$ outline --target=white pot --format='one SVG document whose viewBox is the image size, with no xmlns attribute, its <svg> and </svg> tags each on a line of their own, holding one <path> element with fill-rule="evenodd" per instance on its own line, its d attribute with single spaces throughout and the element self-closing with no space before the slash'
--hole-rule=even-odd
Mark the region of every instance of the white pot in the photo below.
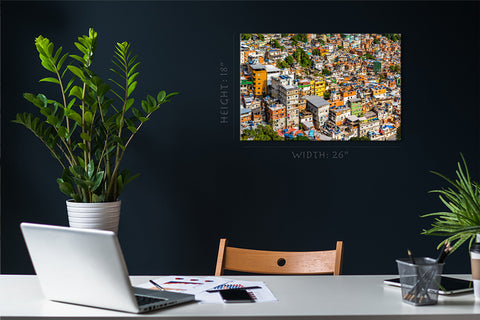
<svg viewBox="0 0 480 320">
<path fill-rule="evenodd" d="M 66 201 L 68 217 L 69 217 L 69 223 L 70 227 L 77 228 L 97 229 L 111 231 L 118 233 L 119 218 L 120 218 L 121 201 L 93 203 L 84 203 L 76 202 L 71 199 Z"/>
</svg>

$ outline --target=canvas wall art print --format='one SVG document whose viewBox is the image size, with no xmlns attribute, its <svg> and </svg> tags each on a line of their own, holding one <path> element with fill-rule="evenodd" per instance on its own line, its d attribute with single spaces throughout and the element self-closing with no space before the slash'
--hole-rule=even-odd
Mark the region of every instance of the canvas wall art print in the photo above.
<svg viewBox="0 0 480 320">
<path fill-rule="evenodd" d="M 401 34 L 373 34 L 361 33 L 301 34 L 289 33 L 253 34 L 241 33 L 240 38 L 240 137 L 242 141 L 355 141 L 392 141 L 401 140 Z"/>
</svg>

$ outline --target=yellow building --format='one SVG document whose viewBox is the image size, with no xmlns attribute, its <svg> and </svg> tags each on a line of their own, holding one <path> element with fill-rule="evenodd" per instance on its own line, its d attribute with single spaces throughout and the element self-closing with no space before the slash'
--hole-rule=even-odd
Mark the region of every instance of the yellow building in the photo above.
<svg viewBox="0 0 480 320">
<path fill-rule="evenodd" d="M 265 95 L 267 90 L 267 72 L 264 65 L 260 64 L 253 64 L 255 65 L 250 65 L 250 67 L 252 78 L 254 90 L 254 92 L 253 92 L 255 96 Z"/>
<path fill-rule="evenodd" d="M 316 95 L 322 97 L 323 97 L 324 91 L 325 93 L 326 85 L 325 80 L 315 79 L 311 79 L 310 84 L 310 95 Z"/>
</svg>

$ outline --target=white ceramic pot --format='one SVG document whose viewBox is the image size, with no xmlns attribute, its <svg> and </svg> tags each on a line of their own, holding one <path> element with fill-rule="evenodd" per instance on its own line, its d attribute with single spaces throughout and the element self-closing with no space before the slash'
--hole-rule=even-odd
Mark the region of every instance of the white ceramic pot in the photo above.
<svg viewBox="0 0 480 320">
<path fill-rule="evenodd" d="M 120 218 L 121 201 L 111 202 L 89 203 L 84 203 L 76 202 L 71 199 L 66 201 L 70 227 L 79 228 L 96 229 L 112 231 L 118 233 L 119 218 Z"/>
</svg>

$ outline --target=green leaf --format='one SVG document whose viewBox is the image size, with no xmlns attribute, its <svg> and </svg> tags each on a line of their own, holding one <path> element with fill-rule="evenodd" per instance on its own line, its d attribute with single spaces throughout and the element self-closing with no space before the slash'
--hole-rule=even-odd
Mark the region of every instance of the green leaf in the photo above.
<svg viewBox="0 0 480 320">
<path fill-rule="evenodd" d="M 66 112 L 66 115 L 68 118 L 73 120 L 80 125 L 82 124 L 82 120 L 81 115 L 71 109 Z"/>
<path fill-rule="evenodd" d="M 71 195 L 75 192 L 74 191 L 72 184 L 68 182 L 65 182 L 63 179 L 59 178 L 58 177 L 57 181 L 59 188 L 61 192 L 68 196 L 73 196 Z"/>
<path fill-rule="evenodd" d="M 131 94 L 135 89 L 137 85 L 137 81 L 135 81 L 129 85 L 128 90 L 128 94 L 126 95 L 130 96 Z"/>
<path fill-rule="evenodd" d="M 160 103 L 164 101 L 162 100 L 164 100 L 166 96 L 166 92 L 164 91 L 160 91 L 157 96 L 157 102 Z"/>
<path fill-rule="evenodd" d="M 73 86 L 70 91 L 69 97 L 70 96 L 74 96 L 81 100 L 83 99 L 83 91 L 81 87 L 77 86 Z"/>
<path fill-rule="evenodd" d="M 105 200 L 105 195 L 101 194 L 100 195 L 94 194 L 92 196 L 92 202 L 97 203 L 106 201 Z M 96 188 L 92 188 L 92 191 L 96 190 Z"/>
<path fill-rule="evenodd" d="M 168 99 L 179 94 L 179 92 L 175 92 L 168 94 L 165 98 L 165 100 L 169 100 Z"/>
<path fill-rule="evenodd" d="M 53 56 L 53 60 L 56 64 L 56 62 L 61 53 L 62 49 L 62 47 L 59 47 L 56 52 L 54 58 Z"/>
<path fill-rule="evenodd" d="M 114 83 L 123 90 L 125 91 L 125 88 L 120 84 L 114 80 L 112 79 L 108 79 Z"/>
<path fill-rule="evenodd" d="M 84 72 L 80 69 L 77 67 L 70 65 L 66 67 L 72 72 L 72 73 L 78 77 L 83 81 L 85 78 Z"/>
<path fill-rule="evenodd" d="M 75 45 L 83 54 L 88 55 L 88 49 L 84 46 L 81 44 L 77 42 L 74 43 Z M 82 38 L 79 38 L 79 41 L 81 41 L 80 39 Z"/>
<path fill-rule="evenodd" d="M 83 64 L 85 64 L 85 60 L 81 57 L 77 55 L 70 55 L 70 57 L 78 61 Z"/>
<path fill-rule="evenodd" d="M 84 140 L 88 142 L 92 139 L 90 137 L 87 133 L 83 132 L 81 134 L 80 132 L 80 137 Z"/>
<path fill-rule="evenodd" d="M 90 161 L 87 166 L 87 176 L 90 180 L 92 177 L 94 172 L 95 166 L 93 161 Z"/>
<path fill-rule="evenodd" d="M 65 61 L 68 56 L 68 53 L 67 53 L 65 54 L 64 54 L 60 60 L 57 65 L 57 70 L 60 70 Z"/>
<path fill-rule="evenodd" d="M 101 184 L 103 179 L 104 173 L 104 171 L 99 171 L 101 172 L 96 173 L 93 179 L 93 185 L 91 190 L 94 191 L 98 189 L 98 188 Z"/>
<path fill-rule="evenodd" d="M 150 95 L 148 95 L 147 98 L 148 103 L 150 107 L 154 107 L 157 104 L 154 98 Z M 150 113 L 150 112 L 151 111 L 147 112 Z"/>
<path fill-rule="evenodd" d="M 51 63 L 51 62 L 45 60 L 41 62 L 41 65 L 46 69 L 49 71 L 54 72 L 55 74 L 55 70 L 52 64 Z"/>
<path fill-rule="evenodd" d="M 42 102 L 43 106 L 43 107 L 47 107 L 48 103 L 48 101 L 45 95 L 42 94 L 38 94 L 36 97 Z"/>
<path fill-rule="evenodd" d="M 59 136 L 63 138 L 66 138 L 68 133 L 67 129 L 65 127 L 61 126 L 59 126 L 58 131 L 57 131 Z"/>
<path fill-rule="evenodd" d="M 105 83 L 103 83 L 99 85 L 97 89 L 97 95 L 100 97 L 104 96 L 110 89 L 110 86 L 107 84 Z"/>
<path fill-rule="evenodd" d="M 118 93 L 113 90 L 110 91 L 115 95 L 123 102 L 124 100 L 124 98 L 118 94 Z"/>
<path fill-rule="evenodd" d="M 107 148 L 106 152 L 105 150 L 105 155 L 107 155 L 111 153 L 111 152 L 115 150 L 116 146 L 114 145 L 110 146 L 112 147 Z"/>
<path fill-rule="evenodd" d="M 127 128 L 133 133 L 135 134 L 137 131 L 136 127 L 132 126 L 128 126 Z"/>
<path fill-rule="evenodd" d="M 116 120 L 116 124 L 119 128 L 120 127 L 124 124 L 121 123 L 122 119 L 122 114 L 118 114 L 116 117 L 115 122 Z"/>
<path fill-rule="evenodd" d="M 148 106 L 148 102 L 144 100 L 142 100 L 141 104 L 142 108 L 145 113 L 148 113 L 148 108 L 149 110 Z"/>
<path fill-rule="evenodd" d="M 41 108 L 42 107 L 44 106 L 43 102 L 39 100 L 36 96 L 30 93 L 24 93 L 23 95 L 25 99 L 32 103 L 36 106 Z"/>
<path fill-rule="evenodd" d="M 139 118 L 143 116 L 143 115 L 140 110 L 136 108 L 132 108 L 132 113 L 133 113 L 135 117 Z"/>
<path fill-rule="evenodd" d="M 72 183 L 71 182 L 71 177 L 69 168 L 65 168 L 62 173 L 62 179 L 66 182 Z"/>
<path fill-rule="evenodd" d="M 46 56 L 47 54 L 43 47 L 44 47 L 44 44 L 49 41 L 48 39 L 43 37 L 44 36 L 38 36 L 35 40 L 35 45 L 37 50 L 41 55 L 45 55 Z"/>
<path fill-rule="evenodd" d="M 128 111 L 133 104 L 134 103 L 134 99 L 132 98 L 128 99 L 126 102 L 126 106 L 125 111 Z"/>
<path fill-rule="evenodd" d="M 88 148 L 87 148 L 86 144 L 82 143 L 77 143 L 77 146 L 84 151 L 88 152 Z"/>
<path fill-rule="evenodd" d="M 70 88 L 74 81 L 77 77 L 73 76 L 75 77 L 72 77 L 70 81 L 69 81 L 67 85 L 64 89 L 65 94 Z M 68 70 L 67 68 L 64 70 Z"/>
<path fill-rule="evenodd" d="M 80 179 L 76 177 L 73 177 L 73 180 L 75 183 L 76 184 L 83 189 L 88 190 L 93 186 L 93 182 L 85 180 Z"/>
<path fill-rule="evenodd" d="M 67 133 L 66 139 L 67 141 L 71 139 L 70 138 L 75 131 L 75 129 L 76 129 L 78 125 L 76 121 L 74 124 L 74 127 L 69 130 L 71 131 Z"/>
<path fill-rule="evenodd" d="M 78 156 L 77 157 L 77 161 L 82 169 L 85 167 L 85 162 L 82 157 Z"/>
<path fill-rule="evenodd" d="M 126 177 L 124 185 L 127 185 L 125 184 L 129 183 L 134 180 L 140 176 L 140 173 L 136 174 L 132 176 L 128 176 Z"/>
<path fill-rule="evenodd" d="M 85 177 L 86 175 L 86 173 L 83 167 L 79 165 L 74 165 L 76 166 L 70 166 L 69 169 L 73 176 L 81 177 Z"/>
<path fill-rule="evenodd" d="M 149 120 L 149 118 L 143 117 L 139 117 L 139 120 L 143 123 Z"/>
<path fill-rule="evenodd" d="M 69 103 L 67 106 L 67 109 L 71 109 L 74 104 L 76 100 L 76 98 L 73 98 Z"/>
<path fill-rule="evenodd" d="M 51 43 L 48 43 L 47 47 L 48 53 L 47 51 L 48 55 L 48 56 L 52 56 L 53 52 L 54 45 L 52 45 L 54 44 L 50 42 Z"/>
<path fill-rule="evenodd" d="M 139 74 L 139 72 L 135 73 L 128 77 L 128 83 L 129 85 L 136 79 Z"/>
<path fill-rule="evenodd" d="M 52 111 L 48 108 L 42 108 L 40 111 L 40 113 L 46 117 L 47 117 L 52 114 Z"/>
<path fill-rule="evenodd" d="M 60 84 L 59 80 L 55 78 L 49 77 L 45 78 L 42 79 L 38 81 L 40 82 L 49 82 L 53 83 Z"/>
<path fill-rule="evenodd" d="M 93 115 L 91 111 L 86 111 L 84 115 L 84 119 L 85 121 L 88 125 L 92 124 L 93 120 Z"/>
<path fill-rule="evenodd" d="M 140 64 L 140 62 L 137 62 L 129 71 L 127 75 L 128 77 L 136 71 L 136 70 Z"/>
<path fill-rule="evenodd" d="M 47 120 L 46 122 L 56 127 L 58 122 L 58 120 L 56 116 L 54 115 L 49 115 L 48 117 L 47 115 Z"/>
</svg>

